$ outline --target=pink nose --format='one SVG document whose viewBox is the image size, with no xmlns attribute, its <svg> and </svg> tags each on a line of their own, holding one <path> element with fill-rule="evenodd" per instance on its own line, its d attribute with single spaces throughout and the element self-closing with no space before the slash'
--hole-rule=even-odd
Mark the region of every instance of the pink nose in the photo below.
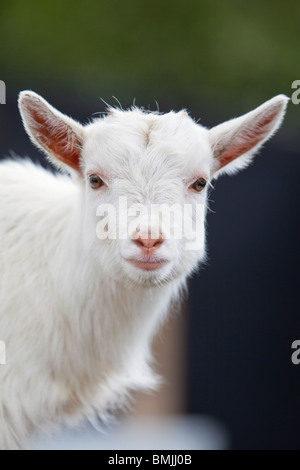
<svg viewBox="0 0 300 470">
<path fill-rule="evenodd" d="M 152 252 L 156 251 L 162 244 L 163 243 L 163 239 L 161 238 L 154 238 L 156 239 L 150 238 L 146 238 L 140 237 L 138 238 L 133 240 L 133 242 L 143 250 L 143 251 Z"/>
</svg>

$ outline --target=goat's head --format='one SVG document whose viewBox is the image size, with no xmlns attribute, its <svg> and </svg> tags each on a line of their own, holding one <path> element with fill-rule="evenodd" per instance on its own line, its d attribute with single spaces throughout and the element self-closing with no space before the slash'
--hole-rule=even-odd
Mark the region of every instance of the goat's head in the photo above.
<svg viewBox="0 0 300 470">
<path fill-rule="evenodd" d="M 193 121 L 185 111 L 164 114 L 146 113 L 138 109 L 125 111 L 111 109 L 106 117 L 95 120 L 85 127 L 59 112 L 38 95 L 30 91 L 20 93 L 19 105 L 25 128 L 33 142 L 46 153 L 49 159 L 57 166 L 74 174 L 78 183 L 82 187 L 85 200 L 84 240 L 107 275 L 119 279 L 126 279 L 146 285 L 160 283 L 189 274 L 205 256 L 204 241 L 204 230 L 207 195 L 211 181 L 223 173 L 233 173 L 247 166 L 258 149 L 279 127 L 283 117 L 288 99 L 282 95 L 277 96 L 245 115 L 219 125 L 209 130 Z"/>
</svg>

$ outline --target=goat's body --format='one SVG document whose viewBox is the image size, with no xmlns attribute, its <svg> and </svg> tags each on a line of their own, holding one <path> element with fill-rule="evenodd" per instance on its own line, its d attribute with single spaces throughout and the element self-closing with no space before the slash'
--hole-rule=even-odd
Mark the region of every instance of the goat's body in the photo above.
<svg viewBox="0 0 300 470">
<path fill-rule="evenodd" d="M 119 406 L 131 389 L 152 387 L 154 383 L 148 366 L 150 341 L 173 296 L 178 291 L 179 281 L 160 287 L 143 287 L 128 283 L 122 284 L 107 278 L 105 267 L 94 263 L 91 252 L 83 247 L 80 239 L 83 220 L 80 202 L 80 190 L 67 176 L 57 176 L 28 162 L 1 162 L 0 167 L 0 196 L 2 203 L 0 226 L 1 249 L 0 256 L 1 274 L 0 297 L 0 339 L 6 342 L 7 365 L 0 366 L 0 448 L 11 448 L 23 445 L 23 440 L 32 429 L 60 421 L 72 421 L 83 415 L 91 415 L 94 410 L 101 413 L 112 407 Z"/>
</svg>

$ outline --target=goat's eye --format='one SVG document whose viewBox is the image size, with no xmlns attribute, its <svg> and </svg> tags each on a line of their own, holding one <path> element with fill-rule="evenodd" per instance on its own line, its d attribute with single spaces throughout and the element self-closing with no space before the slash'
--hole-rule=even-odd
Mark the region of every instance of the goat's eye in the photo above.
<svg viewBox="0 0 300 470">
<path fill-rule="evenodd" d="M 191 189 L 197 192 L 201 192 L 204 188 L 206 186 L 207 182 L 204 178 L 199 178 L 190 186 L 190 190 Z"/>
<path fill-rule="evenodd" d="M 97 189 L 104 185 L 104 183 L 102 179 L 97 175 L 95 174 L 91 174 L 90 176 L 89 174 L 89 179 L 90 187 L 93 189 Z"/>
</svg>

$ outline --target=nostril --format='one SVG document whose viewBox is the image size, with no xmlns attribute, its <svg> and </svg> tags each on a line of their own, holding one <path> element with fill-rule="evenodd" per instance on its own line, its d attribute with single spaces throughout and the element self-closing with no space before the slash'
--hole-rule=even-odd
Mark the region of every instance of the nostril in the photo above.
<svg viewBox="0 0 300 470">
<path fill-rule="evenodd" d="M 134 239 L 132 240 L 135 244 L 141 248 L 145 247 L 144 246 L 143 240 L 139 238 L 140 239 Z"/>
</svg>

